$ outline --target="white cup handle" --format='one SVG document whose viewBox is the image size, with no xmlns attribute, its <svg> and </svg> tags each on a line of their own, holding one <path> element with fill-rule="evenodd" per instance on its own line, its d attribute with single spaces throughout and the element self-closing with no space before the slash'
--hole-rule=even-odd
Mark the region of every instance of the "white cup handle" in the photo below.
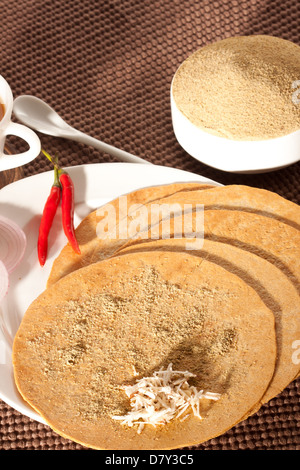
<svg viewBox="0 0 300 470">
<path fill-rule="evenodd" d="M 17 154 L 10 154 L 8 155 L 4 154 L 0 155 L 0 171 L 8 170 L 9 169 L 18 167 L 28 163 L 38 156 L 41 150 L 41 144 L 39 139 L 37 135 L 30 129 L 20 124 L 10 121 L 4 130 L 3 133 L 5 137 L 8 135 L 13 135 L 19 137 L 27 142 L 30 147 L 27 151 Z"/>
</svg>

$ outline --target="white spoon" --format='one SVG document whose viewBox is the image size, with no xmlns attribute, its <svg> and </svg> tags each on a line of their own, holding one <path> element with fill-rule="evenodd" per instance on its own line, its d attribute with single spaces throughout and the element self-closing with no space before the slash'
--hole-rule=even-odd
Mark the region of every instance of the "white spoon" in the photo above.
<svg viewBox="0 0 300 470">
<path fill-rule="evenodd" d="M 142 163 L 151 164 L 151 163 L 127 152 L 100 141 L 70 126 L 47 104 L 39 98 L 29 95 L 23 95 L 18 97 L 14 100 L 13 111 L 16 116 L 22 123 L 35 130 L 48 135 L 60 137 L 72 140 L 86 144 L 111 155 L 122 161 L 134 163 Z"/>
</svg>

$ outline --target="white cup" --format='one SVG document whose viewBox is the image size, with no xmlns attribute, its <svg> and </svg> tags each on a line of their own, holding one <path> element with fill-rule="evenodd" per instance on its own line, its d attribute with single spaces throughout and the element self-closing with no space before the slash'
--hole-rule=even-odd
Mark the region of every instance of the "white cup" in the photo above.
<svg viewBox="0 0 300 470">
<path fill-rule="evenodd" d="M 41 144 L 37 135 L 30 129 L 20 124 L 12 122 L 11 118 L 13 107 L 13 95 L 10 87 L 6 80 L 0 75 L 0 102 L 4 107 L 4 114 L 0 122 L 0 171 L 2 171 L 18 167 L 30 162 L 39 155 L 41 148 Z M 17 154 L 4 154 L 4 148 L 5 140 L 8 135 L 11 135 L 19 137 L 28 143 L 29 147 L 27 151 Z"/>
</svg>

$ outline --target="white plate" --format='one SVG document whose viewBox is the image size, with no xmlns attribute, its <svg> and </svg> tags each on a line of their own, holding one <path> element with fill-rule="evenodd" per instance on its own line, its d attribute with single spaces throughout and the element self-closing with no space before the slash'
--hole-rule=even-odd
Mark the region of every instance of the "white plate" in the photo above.
<svg viewBox="0 0 300 470">
<path fill-rule="evenodd" d="M 13 369 L 11 356 L 13 340 L 22 318 L 29 305 L 45 288 L 53 261 L 67 242 L 61 228 L 59 211 L 56 217 L 50 234 L 48 260 L 42 269 L 38 262 L 36 246 L 39 224 L 44 204 L 48 196 L 53 180 L 53 172 L 49 171 L 20 180 L 5 187 L 0 192 L 0 213 L 16 222 L 24 232 L 27 238 L 27 245 L 22 261 L 10 276 L 10 284 L 8 292 L 1 305 L 0 316 L 0 398 L 10 406 L 32 419 L 44 423 L 43 419 L 23 401 L 15 386 L 13 376 Z M 67 169 L 73 179 L 75 187 L 75 227 L 92 210 L 121 195 L 143 187 L 178 182 L 198 182 L 219 185 L 215 182 L 199 175 L 180 170 L 162 166 L 125 163 L 104 163 L 71 167 Z"/>
</svg>

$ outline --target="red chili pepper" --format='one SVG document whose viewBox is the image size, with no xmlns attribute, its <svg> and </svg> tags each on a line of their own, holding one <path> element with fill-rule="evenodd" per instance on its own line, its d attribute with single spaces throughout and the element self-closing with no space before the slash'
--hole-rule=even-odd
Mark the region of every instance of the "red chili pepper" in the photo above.
<svg viewBox="0 0 300 470">
<path fill-rule="evenodd" d="M 64 232 L 69 242 L 73 249 L 76 253 L 80 254 L 80 249 L 76 237 L 74 227 L 74 185 L 72 180 L 69 174 L 58 165 L 57 159 L 53 160 L 51 156 L 43 150 L 42 151 L 44 154 L 53 164 L 57 172 L 58 176 L 59 182 L 62 188 L 62 219 Z"/>
<path fill-rule="evenodd" d="M 59 169 L 59 179 L 62 186 L 62 220 L 64 232 L 69 242 L 73 249 L 76 253 L 80 254 L 80 249 L 76 237 L 74 227 L 74 185 L 72 180 L 69 174 L 64 170 Z"/>
<path fill-rule="evenodd" d="M 39 229 L 38 244 L 38 258 L 41 266 L 44 266 L 47 257 L 48 247 L 48 237 L 53 221 L 55 215 L 60 202 L 61 192 L 61 187 L 58 176 L 58 171 L 56 167 L 54 170 L 54 182 L 51 188 L 51 190 L 44 207 Z"/>
</svg>

